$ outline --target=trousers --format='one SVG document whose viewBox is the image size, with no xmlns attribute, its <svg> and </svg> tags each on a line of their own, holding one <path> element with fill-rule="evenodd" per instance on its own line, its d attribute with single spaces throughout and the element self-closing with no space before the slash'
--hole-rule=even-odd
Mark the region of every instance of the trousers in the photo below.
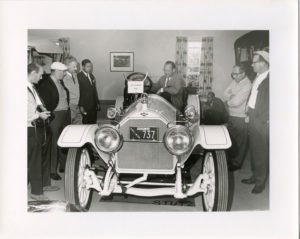
<svg viewBox="0 0 300 239">
<path fill-rule="evenodd" d="M 70 111 L 68 110 L 63 110 L 61 111 L 54 111 L 53 113 L 55 116 L 54 120 L 50 123 L 51 130 L 52 134 L 51 153 L 51 173 L 57 173 L 58 161 L 60 164 L 60 169 L 64 169 L 66 161 L 66 152 L 57 145 L 58 138 L 65 127 L 70 124 Z"/>
<path fill-rule="evenodd" d="M 79 106 L 77 105 L 70 104 L 71 118 L 71 124 L 82 124 L 82 115 L 79 109 Z"/>
<path fill-rule="evenodd" d="M 232 164 L 236 166 L 241 167 L 243 163 L 247 151 L 248 145 L 248 125 L 249 124 L 245 123 L 245 118 L 243 117 L 239 117 L 229 116 L 228 126 L 227 126 L 230 136 L 232 140 L 232 144 L 234 144 L 234 148 L 236 152 L 234 152 L 234 154 L 230 159 Z"/>
<path fill-rule="evenodd" d="M 27 164 L 28 172 L 28 180 L 31 185 L 31 193 L 38 195 L 43 194 L 43 187 L 51 185 L 50 176 L 50 162 L 51 136 L 51 132 L 49 128 L 41 128 L 27 127 L 27 154 L 28 160 Z"/>
<path fill-rule="evenodd" d="M 264 187 L 269 175 L 269 126 L 267 122 L 263 122 L 259 117 L 255 116 L 254 112 L 251 110 L 249 113 L 250 120 L 249 125 L 249 145 L 251 160 L 252 177 L 255 179 L 255 185 L 257 186 Z"/>
</svg>

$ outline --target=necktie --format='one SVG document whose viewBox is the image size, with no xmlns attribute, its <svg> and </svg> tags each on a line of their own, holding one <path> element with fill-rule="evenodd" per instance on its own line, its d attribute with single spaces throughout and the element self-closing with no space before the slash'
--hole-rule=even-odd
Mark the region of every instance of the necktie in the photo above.
<svg viewBox="0 0 300 239">
<path fill-rule="evenodd" d="M 73 75 L 72 74 L 72 79 L 74 84 L 76 84 L 75 80 Z"/>
<path fill-rule="evenodd" d="M 165 86 L 166 88 L 169 80 L 169 77 L 167 77 L 165 82 Z"/>
<path fill-rule="evenodd" d="M 87 76 L 91 85 L 93 85 L 90 77 L 89 73 L 87 73 Z"/>
</svg>

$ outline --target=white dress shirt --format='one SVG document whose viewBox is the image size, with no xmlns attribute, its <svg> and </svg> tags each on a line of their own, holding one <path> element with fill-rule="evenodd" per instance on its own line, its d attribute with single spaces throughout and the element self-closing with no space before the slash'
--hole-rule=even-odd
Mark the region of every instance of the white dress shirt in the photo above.
<svg viewBox="0 0 300 239">
<path fill-rule="evenodd" d="M 30 90 L 30 92 L 28 89 L 27 100 L 27 127 L 33 127 L 32 122 L 34 120 L 40 117 L 39 116 L 37 109 L 38 105 L 42 105 L 40 98 L 30 82 L 29 84 L 29 81 L 27 85 Z"/>
<path fill-rule="evenodd" d="M 28 82 L 27 87 L 28 85 L 28 88 L 32 91 L 30 92 L 34 94 L 33 95 L 36 101 L 37 105 L 43 105 L 41 100 L 38 94 L 32 84 Z"/>
<path fill-rule="evenodd" d="M 90 77 L 89 73 L 87 73 L 84 71 L 82 71 L 88 79 L 89 79 L 91 84 L 93 85 L 93 83 Z"/>
<path fill-rule="evenodd" d="M 258 91 L 259 90 L 257 90 L 260 85 L 266 78 L 269 73 L 269 70 L 266 71 L 266 72 L 259 74 L 257 74 L 257 76 L 255 80 L 254 81 L 253 85 L 248 102 L 248 107 L 255 109 L 256 102 Z"/>
</svg>

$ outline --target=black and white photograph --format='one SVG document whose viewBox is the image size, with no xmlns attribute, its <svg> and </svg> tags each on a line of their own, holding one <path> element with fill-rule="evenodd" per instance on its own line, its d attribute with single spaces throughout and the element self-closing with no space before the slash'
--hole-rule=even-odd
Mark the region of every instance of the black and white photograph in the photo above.
<svg viewBox="0 0 300 239">
<path fill-rule="evenodd" d="M 240 4 L 229 0 L 227 5 L 216 0 L 211 4 L 190 0 L 185 3 L 178 1 L 127 1 L 69 1 L 19 2 L 0 2 L 1 28 L 0 55 L 3 60 L 4 75 L 0 90 L 3 121 L 3 158 L 0 169 L 0 180 L 4 196 L 0 201 L 0 229 L 3 224 L 3 238 L 42 238 L 48 225 L 58 226 L 44 238 L 97 238 L 101 235 L 106 238 L 128 237 L 133 238 L 199 237 L 208 238 L 299 238 L 298 157 L 298 119 L 297 36 L 297 11 L 292 10 L 298 3 L 271 3 L 267 1 Z M 276 17 L 280 12 L 289 14 L 281 22 Z M 11 230 L 13 223 L 19 227 L 18 231 Z M 11 11 L 18 11 L 13 19 Z"/>
<path fill-rule="evenodd" d="M 122 30 L 118 31 L 102 30 L 34 30 L 28 29 L 28 104 L 28 157 L 28 211 L 35 211 L 45 207 L 43 201 L 47 201 L 47 211 L 57 204 L 66 203 L 66 211 L 70 207 L 82 211 L 228 211 L 269 210 L 269 102 L 270 54 L 268 30 L 200 31 L 164 30 Z M 113 53 L 109 51 L 116 46 L 134 51 L 138 67 L 134 73 L 125 73 L 132 63 L 133 53 Z M 109 60 L 96 58 L 99 51 L 110 55 L 112 67 L 125 70 L 117 74 L 108 71 Z M 131 93 L 132 82 L 143 83 L 142 90 L 137 93 Z M 40 133 L 40 152 L 37 156 L 35 145 L 35 132 Z M 38 99 L 44 111 L 36 112 L 34 99 Z M 39 159 L 41 172 L 36 171 Z M 128 44 L 118 39 L 130 39 Z M 88 40 L 81 37 L 87 35 L 92 36 Z M 39 121 L 46 124 L 41 126 L 37 125 Z M 102 48 L 97 46 L 102 39 Z M 87 47 L 81 47 L 84 40 Z M 50 59 L 41 63 L 40 59 Z M 152 52 L 145 58 L 146 52 Z"/>
</svg>

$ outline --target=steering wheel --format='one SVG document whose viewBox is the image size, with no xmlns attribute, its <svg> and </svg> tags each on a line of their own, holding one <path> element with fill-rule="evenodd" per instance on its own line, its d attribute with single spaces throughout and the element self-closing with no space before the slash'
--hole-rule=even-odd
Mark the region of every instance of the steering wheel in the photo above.
<svg viewBox="0 0 300 239">
<path fill-rule="evenodd" d="M 125 78 L 129 81 L 141 81 L 144 80 L 144 84 L 144 91 L 145 93 L 149 93 L 152 87 L 153 83 L 149 76 L 148 75 L 145 81 L 144 79 L 146 76 L 146 74 L 139 72 L 134 72 L 130 74 Z"/>
</svg>

